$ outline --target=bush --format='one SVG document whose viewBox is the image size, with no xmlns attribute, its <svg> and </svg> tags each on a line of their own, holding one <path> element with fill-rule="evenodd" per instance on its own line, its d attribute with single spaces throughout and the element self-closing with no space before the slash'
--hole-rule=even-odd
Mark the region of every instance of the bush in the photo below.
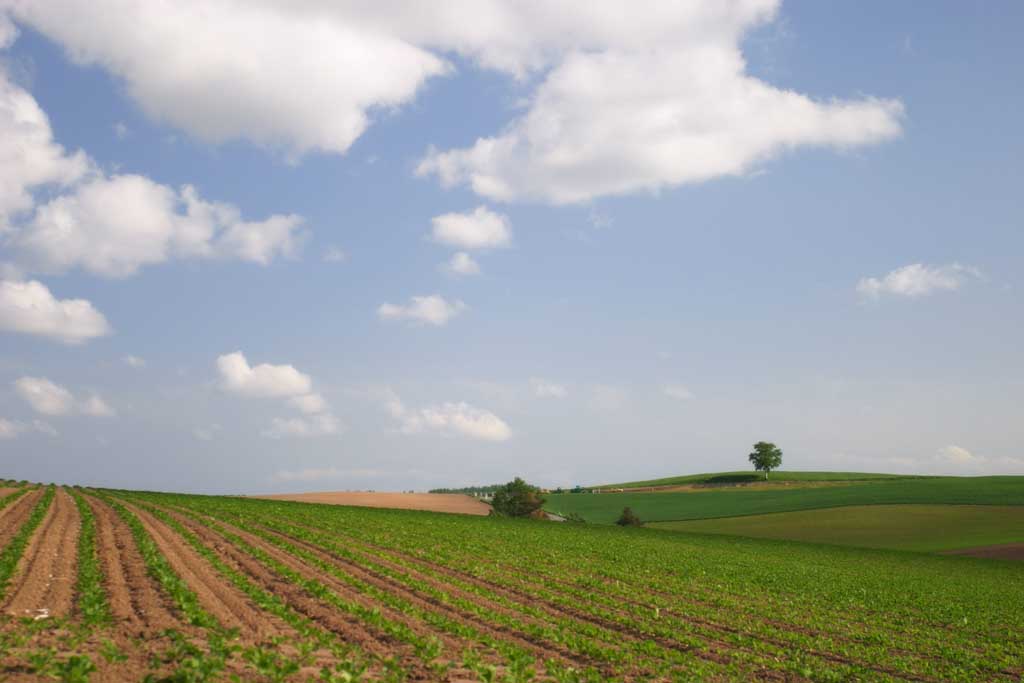
<svg viewBox="0 0 1024 683">
<path fill-rule="evenodd" d="M 499 487 L 494 493 L 492 503 L 493 513 L 500 516 L 517 517 L 533 517 L 541 508 L 546 500 L 539 495 L 539 488 L 530 485 L 517 476 L 513 481 Z"/>
<path fill-rule="evenodd" d="M 616 522 L 617 525 L 624 526 L 640 526 L 644 525 L 642 521 L 628 506 L 624 508 L 620 517 Z"/>
</svg>

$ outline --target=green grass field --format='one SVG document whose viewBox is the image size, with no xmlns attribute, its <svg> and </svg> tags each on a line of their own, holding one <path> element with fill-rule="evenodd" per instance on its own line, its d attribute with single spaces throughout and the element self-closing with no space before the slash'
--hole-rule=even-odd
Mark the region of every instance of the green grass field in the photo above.
<svg viewBox="0 0 1024 683">
<path fill-rule="evenodd" d="M 602 485 L 592 488 L 630 488 L 701 484 L 731 484 L 764 481 L 764 474 L 747 470 L 741 471 L 710 473 L 668 477 L 656 479 Z M 905 475 L 872 473 L 778 471 L 770 473 L 769 482 L 823 482 L 846 481 L 868 481 L 884 479 L 903 479 L 922 478 L 916 475 Z"/>
<path fill-rule="evenodd" d="M 652 523 L 652 527 L 679 531 L 780 539 L 854 546 L 932 552 L 1024 541 L 1024 506 L 901 505 L 869 505 L 711 519 Z"/>
<path fill-rule="evenodd" d="M 591 523 L 607 524 L 615 522 L 624 506 L 629 506 L 646 522 L 702 519 L 851 506 L 907 504 L 938 505 L 1024 505 L 1024 476 L 1003 476 L 999 477 L 969 477 L 901 478 L 839 486 L 769 490 L 718 489 L 696 492 L 675 492 L 580 494 L 549 494 L 545 508 L 549 511 L 562 514 L 576 513 Z"/>
</svg>

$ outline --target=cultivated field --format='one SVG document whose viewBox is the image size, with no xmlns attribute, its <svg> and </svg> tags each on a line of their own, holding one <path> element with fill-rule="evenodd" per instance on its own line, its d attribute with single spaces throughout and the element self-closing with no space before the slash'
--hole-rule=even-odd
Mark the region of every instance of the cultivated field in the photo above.
<svg viewBox="0 0 1024 683">
<path fill-rule="evenodd" d="M 22 486 L 0 500 L 0 582 L 5 618 L 2 629 L 2 670 L 8 680 L 125 681 L 293 680 L 566 681 L 810 680 L 815 681 L 1020 681 L 1024 673 L 1024 574 L 1018 565 L 982 560 L 671 532 L 236 498 Z"/>
<path fill-rule="evenodd" d="M 394 509 L 416 510 L 481 515 L 488 515 L 491 509 L 489 505 L 471 496 L 459 494 L 443 494 L 380 492 L 312 492 L 293 494 L 276 494 L 254 497 L 276 500 Z"/>
<path fill-rule="evenodd" d="M 575 513 L 594 523 L 613 523 L 625 506 L 629 506 L 646 522 L 704 519 L 853 506 L 907 504 L 930 505 L 1024 505 L 1024 476 L 1001 476 L 996 477 L 947 477 L 893 478 L 874 481 L 852 481 L 847 485 L 814 486 L 806 488 L 780 486 L 768 489 L 711 488 L 697 492 L 667 492 L 550 494 L 545 509 L 557 513 Z"/>
<path fill-rule="evenodd" d="M 1024 541 L 1024 506 L 970 505 L 872 505 L 820 509 L 781 513 L 671 522 L 654 522 L 653 527 L 680 531 L 723 534 L 869 547 L 932 552 L 1016 543 Z"/>
</svg>

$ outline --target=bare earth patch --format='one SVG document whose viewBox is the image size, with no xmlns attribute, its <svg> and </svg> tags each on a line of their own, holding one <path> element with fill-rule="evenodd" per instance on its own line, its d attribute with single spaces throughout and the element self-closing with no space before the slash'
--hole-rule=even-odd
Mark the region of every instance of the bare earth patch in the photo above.
<svg viewBox="0 0 1024 683">
<path fill-rule="evenodd" d="M 456 494 L 403 493 L 391 492 L 311 492 L 305 493 L 252 496 L 258 498 L 313 503 L 319 503 L 367 507 L 417 510 L 478 515 L 488 515 L 491 509 L 489 505 L 468 495 Z"/>
</svg>

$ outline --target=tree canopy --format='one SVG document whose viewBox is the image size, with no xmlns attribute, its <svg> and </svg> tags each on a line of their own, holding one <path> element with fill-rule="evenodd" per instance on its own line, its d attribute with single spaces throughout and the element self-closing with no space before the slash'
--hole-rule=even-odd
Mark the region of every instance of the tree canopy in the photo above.
<svg viewBox="0 0 1024 683">
<path fill-rule="evenodd" d="M 545 501 L 539 494 L 539 489 L 529 484 L 517 476 L 513 481 L 498 487 L 493 494 L 492 507 L 495 514 L 512 517 L 531 517 L 540 510 Z"/>
<path fill-rule="evenodd" d="M 755 470 L 765 472 L 765 478 L 767 481 L 770 470 L 776 469 L 781 465 L 783 453 L 775 444 L 768 442 L 761 441 L 753 445 L 754 450 L 750 453 L 748 457 L 750 461 L 754 466 Z"/>
</svg>

